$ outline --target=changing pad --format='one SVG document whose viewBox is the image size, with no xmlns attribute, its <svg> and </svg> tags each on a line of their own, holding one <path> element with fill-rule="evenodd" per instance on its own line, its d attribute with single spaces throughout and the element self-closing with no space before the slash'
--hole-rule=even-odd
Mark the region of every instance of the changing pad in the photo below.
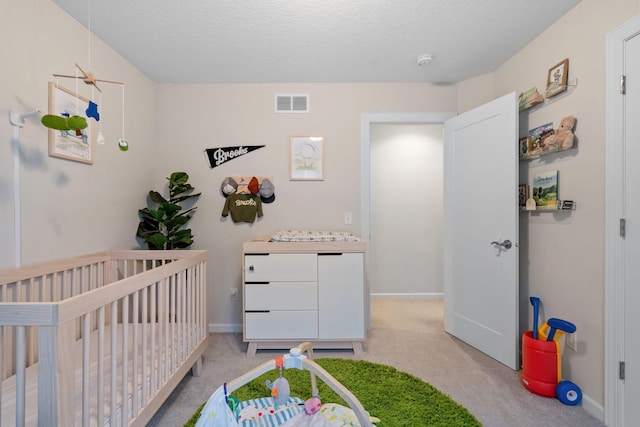
<svg viewBox="0 0 640 427">
<path fill-rule="evenodd" d="M 351 232 L 328 231 L 303 230 L 282 230 L 272 235 L 270 240 L 274 242 L 319 242 L 342 241 L 346 241 L 357 242 L 361 240 Z"/>
</svg>

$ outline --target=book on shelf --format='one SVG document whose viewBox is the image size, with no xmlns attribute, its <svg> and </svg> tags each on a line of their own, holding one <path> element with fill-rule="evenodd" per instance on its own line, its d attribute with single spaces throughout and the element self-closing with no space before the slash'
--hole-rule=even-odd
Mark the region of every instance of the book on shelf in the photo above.
<svg viewBox="0 0 640 427">
<path fill-rule="evenodd" d="M 542 172 L 537 174 L 533 177 L 532 190 L 532 197 L 536 202 L 536 206 L 556 206 L 558 199 L 558 171 L 549 171 L 547 172 Z"/>
</svg>

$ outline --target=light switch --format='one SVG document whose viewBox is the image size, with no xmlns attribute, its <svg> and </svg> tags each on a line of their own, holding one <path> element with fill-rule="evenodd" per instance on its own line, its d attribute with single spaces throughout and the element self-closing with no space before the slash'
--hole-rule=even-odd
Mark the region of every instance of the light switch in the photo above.
<svg viewBox="0 0 640 427">
<path fill-rule="evenodd" d="M 353 224 L 352 223 L 352 212 L 345 212 L 344 215 L 344 224 L 349 225 Z"/>
</svg>

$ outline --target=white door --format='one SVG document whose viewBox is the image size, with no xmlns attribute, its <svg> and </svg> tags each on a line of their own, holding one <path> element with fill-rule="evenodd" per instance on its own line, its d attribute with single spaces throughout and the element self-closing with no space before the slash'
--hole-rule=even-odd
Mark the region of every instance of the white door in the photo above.
<svg viewBox="0 0 640 427">
<path fill-rule="evenodd" d="M 446 331 L 513 369 L 519 369 L 518 290 L 518 162 L 517 158 L 518 118 L 516 93 L 511 93 L 482 106 L 453 118 L 445 122 L 444 179 L 444 285 L 445 327 Z"/>
<path fill-rule="evenodd" d="M 637 397 L 640 393 L 640 343 L 637 337 L 637 326 L 640 322 L 640 313 L 636 305 L 640 302 L 640 268 L 638 261 L 640 254 L 640 171 L 637 166 L 637 159 L 639 154 L 640 126 L 637 117 L 640 106 L 640 16 L 636 16 L 607 35 L 606 113 L 607 125 L 605 192 L 605 299 L 606 314 L 605 355 L 606 392 L 605 401 L 605 423 L 610 426 L 621 426 L 636 425 L 640 415 Z M 620 77 L 626 76 L 626 92 L 621 94 Z M 624 377 L 621 378 L 620 363 L 624 363 Z M 621 226 L 621 218 L 626 221 L 625 231 Z"/>
<path fill-rule="evenodd" d="M 623 384 L 624 425 L 630 425 L 640 419 L 640 407 L 637 400 L 640 395 L 640 343 L 636 326 L 640 324 L 640 312 L 637 307 L 640 302 L 640 244 L 640 171 L 638 167 L 638 159 L 640 159 L 640 123 L 637 116 L 640 111 L 640 36 L 637 35 L 625 42 L 625 73 L 627 82 L 626 93 L 624 97 L 625 110 L 624 165 L 624 204 L 626 208 L 627 234 L 623 240 L 624 272 L 622 276 L 624 283 L 624 346 L 625 376 Z"/>
</svg>

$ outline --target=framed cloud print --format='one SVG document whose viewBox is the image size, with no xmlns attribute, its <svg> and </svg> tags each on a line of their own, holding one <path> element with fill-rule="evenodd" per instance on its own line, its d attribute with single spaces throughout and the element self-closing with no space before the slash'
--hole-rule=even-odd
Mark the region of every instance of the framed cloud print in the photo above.
<svg viewBox="0 0 640 427">
<path fill-rule="evenodd" d="M 324 180 L 324 138 L 313 136 L 294 136 L 290 138 L 290 180 Z"/>
</svg>

